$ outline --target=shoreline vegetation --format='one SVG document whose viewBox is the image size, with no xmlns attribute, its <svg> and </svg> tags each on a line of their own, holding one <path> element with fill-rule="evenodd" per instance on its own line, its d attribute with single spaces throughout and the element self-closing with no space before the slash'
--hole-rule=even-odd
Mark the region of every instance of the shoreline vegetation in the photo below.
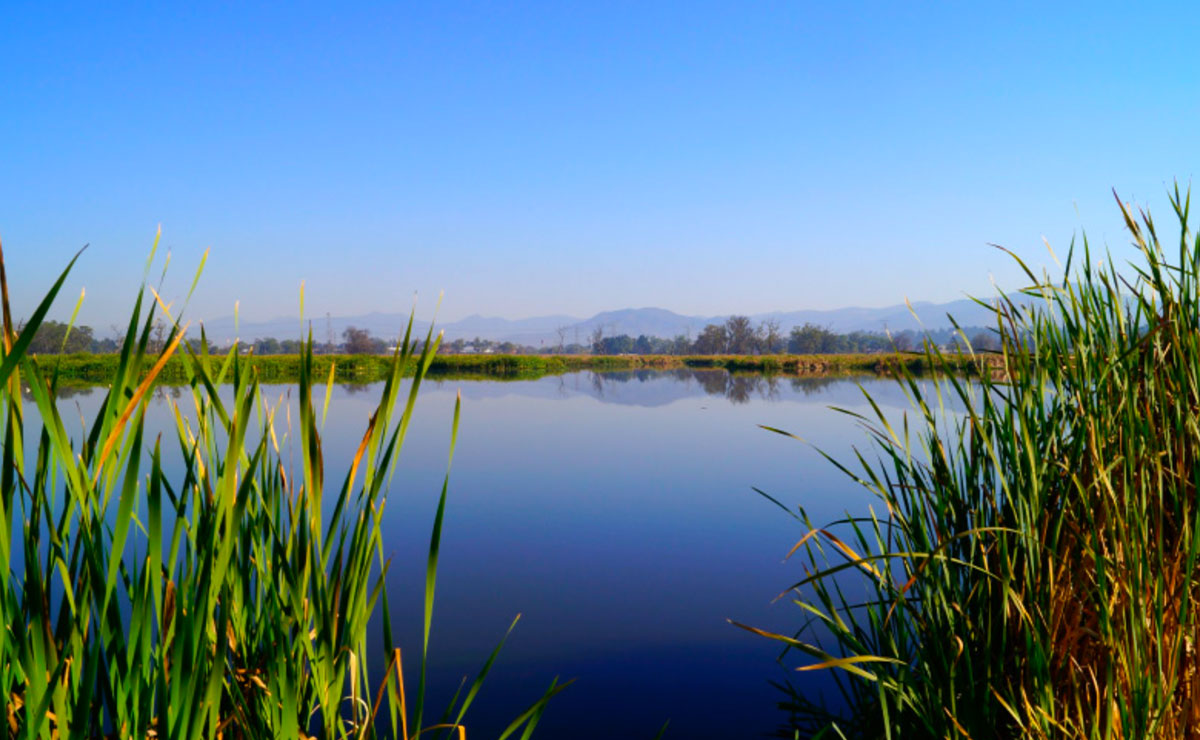
<svg viewBox="0 0 1200 740">
<path fill-rule="evenodd" d="M 797 632 L 787 635 L 746 628 L 783 643 L 801 661 L 800 670 L 828 669 L 838 682 L 843 712 L 784 686 L 792 724 L 783 735 L 859 738 L 1014 738 L 1100 740 L 1184 740 L 1200 736 L 1200 239 L 1189 226 L 1190 196 L 1176 187 L 1170 199 L 1180 231 L 1161 237 L 1149 214 L 1118 202 L 1137 260 L 1119 268 L 1113 257 L 1073 243 L 1060 276 L 1037 275 L 1019 260 L 1030 287 L 999 299 L 995 308 L 1005 381 L 983 373 L 976 384 L 946 372 L 930 383 L 903 372 L 898 380 L 912 404 L 902 415 L 879 407 L 858 418 L 873 446 L 835 466 L 876 495 L 876 504 L 821 527 L 796 510 L 803 534 L 790 552 L 801 578 L 784 591 L 802 608 Z M 928 359 L 936 368 L 946 357 L 931 346 Z"/>
<path fill-rule="evenodd" d="M 873 374 L 888 375 L 903 371 L 920 374 L 932 369 L 925 353 L 898 352 L 862 354 L 755 355 L 434 355 L 427 369 L 429 378 L 526 380 L 584 370 L 605 371 L 652 369 L 723 369 L 727 371 L 802 376 Z M 333 367 L 334 381 L 367 383 L 386 380 L 392 372 L 394 358 L 388 355 L 313 355 L 308 371 L 325 380 Z M 80 353 L 37 357 L 39 364 L 48 372 L 56 372 L 61 380 L 75 384 L 102 384 L 112 378 L 120 364 L 120 354 Z M 262 383 L 298 383 L 306 362 L 303 355 L 243 355 L 238 359 Z M 938 363 L 937 370 L 976 375 L 984 365 L 994 368 L 1002 363 L 1001 355 L 949 355 Z M 188 383 L 192 375 L 187 358 L 177 355 L 168 359 L 156 376 L 159 383 Z M 418 369 L 418 361 L 414 358 L 401 362 L 400 374 L 410 378 Z"/>
<path fill-rule="evenodd" d="M 382 514 L 420 386 L 440 345 L 431 332 L 421 342 L 409 330 L 391 358 L 380 358 L 380 395 L 349 469 L 325 469 L 323 449 L 324 418 L 312 398 L 321 381 L 310 339 L 288 367 L 298 385 L 298 419 L 277 431 L 279 406 L 267 401 L 252 359 L 235 350 L 215 356 L 185 344 L 180 319 L 171 317 L 162 342 L 151 348 L 156 309 L 143 282 L 117 356 L 34 357 L 29 346 L 78 257 L 78 253 L 20 330 L 14 329 L 3 259 L 0 252 L 0 556 L 7 565 L 0 597 L 0 683 L 5 713 L 5 738 L 307 738 L 364 740 L 465 737 L 465 718 L 515 622 L 493 626 L 497 647 L 443 708 L 426 695 L 440 545 L 460 412 L 457 403 L 450 428 L 446 478 L 430 497 L 432 528 L 425 562 L 399 564 L 424 571 L 424 593 L 405 592 L 403 600 L 424 603 L 419 642 L 407 644 L 403 660 L 393 623 L 387 575 L 392 562 Z M 71 373 L 105 381 L 102 403 L 80 436 L 71 434 L 54 401 L 61 384 Z M 170 377 L 188 390 L 175 407 L 175 427 L 155 436 L 147 429 L 146 412 L 157 385 Z M 550 699 L 570 683 L 554 679 L 497 737 L 529 738 Z M 411 370 L 412 383 L 401 384 L 401 367 Z M 173 450 L 181 455 L 180 463 L 163 462 Z M 232 386 L 231 399 L 217 389 Z"/>
</svg>

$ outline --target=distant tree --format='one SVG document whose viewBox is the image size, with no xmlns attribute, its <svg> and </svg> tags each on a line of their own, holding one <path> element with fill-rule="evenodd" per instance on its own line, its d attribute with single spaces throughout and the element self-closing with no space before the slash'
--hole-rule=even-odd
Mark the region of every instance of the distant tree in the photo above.
<svg viewBox="0 0 1200 740">
<path fill-rule="evenodd" d="M 600 341 L 598 346 L 593 348 L 594 353 L 607 355 L 630 354 L 636 351 L 634 338 L 623 334 L 621 335 L 605 337 Z"/>
<path fill-rule="evenodd" d="M 281 353 L 281 346 L 279 340 L 273 337 L 259 338 L 254 345 L 256 354 L 265 355 L 272 355 Z"/>
<path fill-rule="evenodd" d="M 892 347 L 891 340 L 884 334 L 873 332 L 856 331 L 841 337 L 846 346 L 845 351 L 870 353 L 891 351 Z"/>
<path fill-rule="evenodd" d="M 833 352 L 836 344 L 835 335 L 829 330 L 810 323 L 806 323 L 802 326 L 793 328 L 790 334 L 788 342 L 788 351 L 797 354 L 819 354 Z"/>
<path fill-rule="evenodd" d="M 125 342 L 126 330 L 122 327 L 116 324 L 110 324 L 111 339 L 116 347 L 115 351 L 119 351 Z"/>
<path fill-rule="evenodd" d="M 121 346 L 119 340 L 112 338 L 103 338 L 105 339 L 93 340 L 91 348 L 91 352 L 102 353 L 114 353 L 118 352 Z"/>
<path fill-rule="evenodd" d="M 373 353 L 375 349 L 375 345 L 371 338 L 369 330 L 365 329 L 360 329 L 353 326 L 349 326 L 343 331 L 342 335 L 344 342 L 344 351 L 348 354 L 369 354 Z"/>
<path fill-rule="evenodd" d="M 65 343 L 64 351 L 69 353 L 90 352 L 95 341 L 92 327 L 84 325 L 77 325 L 65 338 Z"/>
<path fill-rule="evenodd" d="M 61 352 L 72 353 L 90 351 L 93 343 L 92 327 L 82 326 L 69 327 L 68 324 L 51 320 L 45 320 L 38 328 L 27 350 L 32 354 L 57 354 Z M 19 332 L 23 330 L 25 322 L 21 321 L 15 329 Z"/>
<path fill-rule="evenodd" d="M 220 354 L 221 350 L 215 344 L 210 341 L 205 349 L 203 341 L 200 337 L 192 337 L 183 341 L 193 352 L 200 353 L 207 349 L 210 355 Z M 103 340 L 96 345 L 102 345 L 111 340 Z"/>
<path fill-rule="evenodd" d="M 773 354 L 782 353 L 786 348 L 786 343 L 780 329 L 780 325 L 777 319 L 771 318 L 761 322 L 758 329 L 757 337 L 761 350 L 764 354 Z"/>
<path fill-rule="evenodd" d="M 153 354 L 161 353 L 165 348 L 167 332 L 167 325 L 163 318 L 159 317 L 154 322 L 151 338 L 148 344 L 148 351 Z"/>
<path fill-rule="evenodd" d="M 894 350 L 900 352 L 910 352 L 915 350 L 917 344 L 915 333 L 910 330 L 906 330 L 892 335 L 892 339 Z"/>
<path fill-rule="evenodd" d="M 995 352 L 1001 350 L 1001 344 L 994 330 L 980 330 L 971 337 L 971 345 L 976 351 Z"/>
<path fill-rule="evenodd" d="M 603 350 L 604 330 L 602 325 L 595 327 L 591 334 L 591 345 L 595 354 L 603 354 Z"/>
<path fill-rule="evenodd" d="M 733 354 L 751 354 L 757 352 L 757 336 L 749 318 L 742 315 L 733 315 L 728 318 L 725 323 L 727 342 L 726 352 Z"/>
<path fill-rule="evenodd" d="M 557 337 L 557 347 L 559 352 L 562 353 L 565 347 L 567 333 L 569 328 L 568 326 L 559 326 L 555 328 L 555 333 Z"/>
<path fill-rule="evenodd" d="M 693 346 L 693 351 L 699 354 L 724 354 L 727 350 L 728 343 L 725 325 L 709 324 L 703 330 L 697 338 Z"/>
</svg>

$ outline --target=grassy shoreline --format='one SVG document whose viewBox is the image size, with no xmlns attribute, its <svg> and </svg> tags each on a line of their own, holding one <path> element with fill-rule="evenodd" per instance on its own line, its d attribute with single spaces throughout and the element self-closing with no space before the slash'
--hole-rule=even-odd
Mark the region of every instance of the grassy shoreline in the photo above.
<svg viewBox="0 0 1200 740">
<path fill-rule="evenodd" d="M 918 353 L 883 354 L 777 355 L 686 355 L 447 355 L 434 357 L 429 369 L 430 376 L 447 377 L 507 379 L 532 379 L 582 370 L 621 370 L 640 369 L 721 368 L 729 371 L 793 375 L 887 374 L 903 367 L 906 371 L 919 373 L 930 369 L 926 355 Z M 315 355 L 313 359 L 313 373 L 325 379 L 334 365 L 334 380 L 341 382 L 372 382 L 386 379 L 391 371 L 392 357 L 383 355 Z M 111 378 L 119 363 L 119 356 L 106 354 L 71 354 L 39 356 L 39 364 L 49 372 L 56 372 L 62 380 L 77 383 L 99 383 Z M 259 383 L 296 383 L 301 375 L 302 357 L 294 355 L 244 356 L 243 362 L 256 373 Z M 189 376 L 184 357 L 175 356 L 169 360 L 159 374 L 160 381 L 168 383 L 186 382 Z M 977 373 L 978 361 L 965 356 L 953 366 L 958 372 Z M 410 361 L 403 364 L 402 372 L 406 377 L 414 374 L 416 362 Z"/>
</svg>

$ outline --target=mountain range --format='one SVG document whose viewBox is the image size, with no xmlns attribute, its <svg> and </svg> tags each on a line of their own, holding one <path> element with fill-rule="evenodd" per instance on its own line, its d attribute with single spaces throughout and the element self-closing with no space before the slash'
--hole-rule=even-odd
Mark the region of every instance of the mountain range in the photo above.
<svg viewBox="0 0 1200 740">
<path fill-rule="evenodd" d="M 708 324 L 725 322 L 729 315 L 702 316 L 684 315 L 660 308 L 627 308 L 599 313 L 589 318 L 555 315 L 516 319 L 472 315 L 457 321 L 437 324 L 447 340 L 479 338 L 539 347 L 557 345 L 561 342 L 588 344 L 597 328 L 607 337 L 625 334 L 635 337 L 642 334 L 667 338 L 682 334 L 696 337 Z M 989 326 L 994 322 L 991 312 L 968 298 L 947 303 L 919 302 L 879 308 L 854 307 L 828 310 L 779 311 L 750 315 L 754 323 L 774 318 L 785 335 L 794 327 L 810 323 L 841 333 L 856 331 L 877 331 L 932 330 L 950 327 L 949 314 L 962 326 Z M 218 318 L 204 324 L 210 340 L 225 344 L 237 337 L 244 341 L 270 337 L 285 339 L 306 334 L 310 325 L 315 339 L 321 343 L 331 336 L 339 342 L 343 331 L 350 326 L 369 330 L 373 336 L 390 339 L 401 335 L 409 319 L 407 314 L 374 312 L 351 316 L 311 317 L 302 326 L 298 318 L 281 318 L 257 322 L 242 321 L 236 328 L 232 317 Z M 413 330 L 423 335 L 430 322 L 417 319 Z"/>
</svg>

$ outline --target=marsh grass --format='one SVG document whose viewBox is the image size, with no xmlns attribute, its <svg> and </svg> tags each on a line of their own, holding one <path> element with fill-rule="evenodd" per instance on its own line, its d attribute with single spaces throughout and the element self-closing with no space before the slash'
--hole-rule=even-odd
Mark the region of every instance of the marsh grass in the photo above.
<svg viewBox="0 0 1200 740">
<path fill-rule="evenodd" d="M 1003 373 L 969 380 L 948 372 L 927 383 L 902 370 L 899 380 L 912 404 L 902 417 L 886 413 L 867 395 L 873 414 L 858 417 L 874 445 L 851 462 L 834 463 L 877 496 L 881 506 L 820 528 L 799 513 L 808 531 L 793 550 L 807 572 L 789 591 L 809 622 L 794 636 L 763 633 L 808 658 L 800 670 L 832 670 L 846 711 L 832 712 L 794 690 L 785 701 L 794 730 L 826 737 L 1175 739 L 1200 737 L 1200 648 L 1198 631 L 1200 522 L 1197 488 L 1200 476 L 1200 243 L 1189 230 L 1190 195 L 1175 189 L 1171 198 L 1179 236 L 1161 239 L 1152 217 L 1118 202 L 1140 259 L 1121 274 L 1111 258 L 1095 263 L 1086 240 L 1070 251 L 1060 281 L 1022 267 L 1033 285 L 1016 297 L 1000 296 L 994 307 Z M 928 364 L 941 368 L 954 359 L 928 347 Z"/>
<path fill-rule="evenodd" d="M 283 424 L 259 387 L 259 377 L 234 348 L 223 357 L 192 351 L 180 341 L 186 328 L 146 286 L 138 293 L 120 354 L 108 368 L 108 390 L 84 436 L 72 439 L 54 401 L 60 378 L 55 359 L 30 357 L 26 349 L 79 255 L 75 256 L 20 333 L 14 332 L 1 253 L 0 294 L 3 311 L 0 405 L 3 460 L 0 470 L 0 555 L 8 565 L 0 600 L 0 686 L 6 711 L 0 725 L 7 736 L 26 738 L 284 738 L 465 737 L 464 718 L 496 657 L 495 651 L 441 712 L 426 702 L 426 674 L 448 474 L 440 493 L 426 567 L 422 636 L 416 678 L 404 674 L 404 661 L 392 635 L 381 524 L 389 486 L 422 382 L 435 358 L 439 337 L 413 338 L 411 322 L 385 373 L 380 401 L 367 422 L 350 470 L 326 472 L 320 432 L 329 394 L 320 408 L 313 400 L 333 377 L 316 373 L 311 335 L 298 362 L 298 419 Z M 173 404 L 175 427 L 166 437 L 146 437 L 146 407 L 165 366 L 172 362 L 182 369 L 186 391 Z M 561 684 L 556 681 L 500 735 L 527 738 Z M 160 354 L 147 351 L 157 312 L 166 314 L 171 330 Z M 172 445 L 182 460 L 178 475 L 168 474 L 163 458 Z M 451 458 L 459 419 L 456 405 L 450 441 Z M 401 380 L 404 368 L 413 368 L 407 390 Z M 387 666 L 380 675 L 369 675 L 371 664 Z M 369 642 L 368 628 L 382 631 Z"/>
</svg>

